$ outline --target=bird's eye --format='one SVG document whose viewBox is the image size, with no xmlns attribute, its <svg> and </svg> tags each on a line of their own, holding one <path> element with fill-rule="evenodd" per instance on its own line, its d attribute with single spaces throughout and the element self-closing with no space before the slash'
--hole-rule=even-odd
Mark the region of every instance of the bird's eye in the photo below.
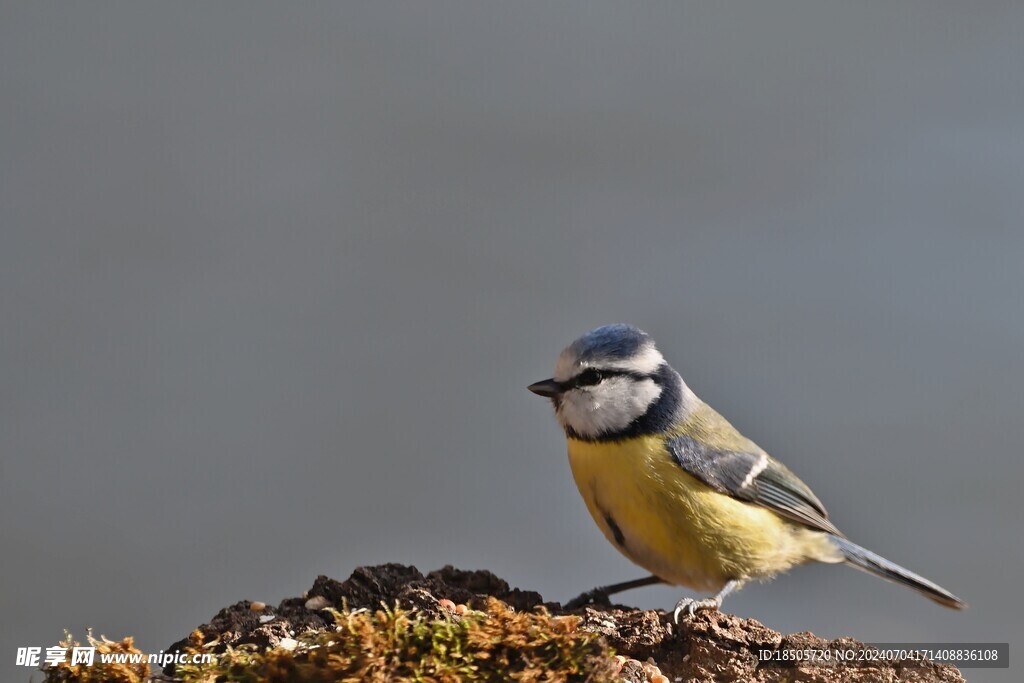
<svg viewBox="0 0 1024 683">
<path fill-rule="evenodd" d="M 586 370 L 578 375 L 575 383 L 579 386 L 589 386 L 599 384 L 604 378 L 604 374 L 600 371 L 592 368 Z"/>
</svg>

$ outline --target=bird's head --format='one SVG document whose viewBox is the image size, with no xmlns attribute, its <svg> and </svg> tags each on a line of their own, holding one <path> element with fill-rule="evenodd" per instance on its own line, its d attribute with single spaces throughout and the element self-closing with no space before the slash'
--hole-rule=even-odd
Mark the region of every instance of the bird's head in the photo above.
<svg viewBox="0 0 1024 683">
<path fill-rule="evenodd" d="M 634 326 L 614 323 L 594 329 L 576 340 L 561 352 L 552 378 L 530 385 L 529 391 L 551 399 L 558 419 L 569 436 L 590 440 L 616 439 L 637 434 L 663 431 L 677 418 L 686 389 L 679 376 L 666 362 L 649 335 Z"/>
</svg>

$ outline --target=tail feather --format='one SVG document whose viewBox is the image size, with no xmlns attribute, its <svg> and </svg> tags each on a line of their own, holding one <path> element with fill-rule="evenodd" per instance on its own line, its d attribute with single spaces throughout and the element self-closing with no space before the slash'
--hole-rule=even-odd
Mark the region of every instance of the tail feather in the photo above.
<svg viewBox="0 0 1024 683">
<path fill-rule="evenodd" d="M 844 538 L 832 535 L 831 539 L 841 551 L 847 564 L 895 583 L 910 587 L 932 600 L 944 606 L 955 609 L 963 609 L 968 605 L 953 594 L 934 583 Z"/>
</svg>

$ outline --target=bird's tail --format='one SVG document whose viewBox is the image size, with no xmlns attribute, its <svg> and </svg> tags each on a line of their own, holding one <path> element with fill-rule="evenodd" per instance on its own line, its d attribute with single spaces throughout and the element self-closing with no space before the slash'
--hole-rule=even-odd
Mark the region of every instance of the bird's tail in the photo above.
<svg viewBox="0 0 1024 683">
<path fill-rule="evenodd" d="M 967 604 L 948 591 L 934 583 L 844 538 L 832 535 L 831 539 L 842 553 L 847 564 L 895 583 L 910 587 L 932 600 L 946 607 L 963 610 Z"/>
</svg>

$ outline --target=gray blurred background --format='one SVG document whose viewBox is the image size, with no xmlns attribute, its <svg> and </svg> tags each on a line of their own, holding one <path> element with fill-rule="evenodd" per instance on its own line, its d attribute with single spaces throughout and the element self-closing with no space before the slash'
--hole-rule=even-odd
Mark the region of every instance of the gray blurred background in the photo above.
<svg viewBox="0 0 1024 683">
<path fill-rule="evenodd" d="M 1019 657 L 1024 388 L 1024 5 L 1009 2 L 793 3 L 219 3 L 44 3 L 0 3 L 0 577 L 0 671 L 25 681 L 29 671 L 14 668 L 15 646 L 54 644 L 65 629 L 134 636 L 144 651 L 159 651 L 230 602 L 300 595 L 320 572 L 344 579 L 356 565 L 385 562 L 491 569 L 513 583 L 562 601 L 591 586 L 641 575 L 602 538 L 575 490 L 552 411 L 525 386 L 549 375 L 560 348 L 594 325 L 623 320 L 646 328 L 696 391 L 813 486 L 849 537 L 945 585 L 972 603 L 965 613 L 948 612 L 915 594 L 845 568 L 809 567 L 739 593 L 726 608 L 780 629 L 884 641 L 1007 641 Z M 662 586 L 622 596 L 640 607 L 671 607 L 682 591 Z M 1017 680 L 1012 671 L 973 673 L 973 680 Z"/>
</svg>

